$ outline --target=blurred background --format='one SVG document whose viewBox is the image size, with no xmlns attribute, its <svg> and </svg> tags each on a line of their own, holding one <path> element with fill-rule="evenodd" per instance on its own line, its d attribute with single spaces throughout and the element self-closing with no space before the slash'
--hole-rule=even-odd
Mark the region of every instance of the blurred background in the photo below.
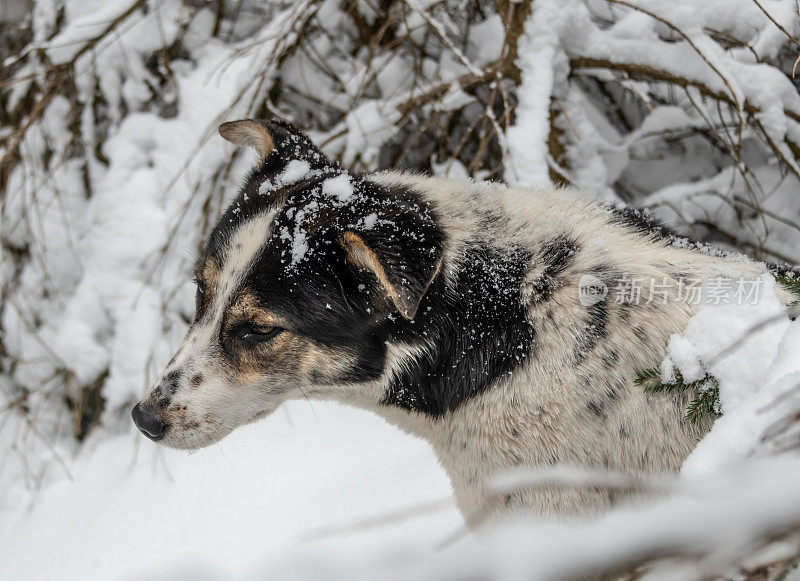
<svg viewBox="0 0 800 581">
<path fill-rule="evenodd" d="M 795 70 L 800 52 L 800 6 L 797 0 L 1 0 L 0 13 L 0 569 L 5 578 L 93 579 L 271 577 L 463 578 L 479 570 L 488 577 L 556 578 L 658 559 L 673 578 L 758 571 L 769 562 L 793 571 L 795 547 L 785 536 L 800 524 L 800 500 L 788 485 L 800 476 L 793 459 L 742 473 L 761 475 L 747 486 L 716 495 L 725 507 L 691 496 L 705 487 L 693 485 L 664 505 L 634 510 L 579 529 L 554 524 L 508 527 L 481 541 L 465 534 L 445 477 L 426 446 L 367 414 L 322 403 L 297 403 L 211 449 L 190 455 L 160 450 L 134 433 L 128 410 L 173 353 L 193 316 L 192 264 L 204 239 L 254 160 L 250 151 L 235 151 L 215 133 L 220 122 L 247 117 L 286 117 L 304 129 L 327 154 L 354 170 L 398 169 L 524 185 L 554 184 L 584 189 L 599 200 L 643 206 L 683 234 L 767 261 L 800 262 L 800 98 Z M 770 400 L 766 396 L 743 407 L 715 439 L 734 444 L 709 448 L 703 457 L 752 456 L 766 428 L 783 417 L 782 435 L 798 421 L 784 396 L 780 418 L 756 415 Z M 775 371 L 777 346 L 765 367 L 785 389 L 795 368 Z M 800 344 L 800 333 L 786 327 L 785 344 Z M 655 538 L 650 525 L 667 522 Z"/>
</svg>

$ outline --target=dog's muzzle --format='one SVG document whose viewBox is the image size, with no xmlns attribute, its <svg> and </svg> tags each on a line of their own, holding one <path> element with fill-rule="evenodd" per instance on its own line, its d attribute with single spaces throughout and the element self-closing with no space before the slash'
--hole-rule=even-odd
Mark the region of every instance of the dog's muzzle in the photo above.
<svg viewBox="0 0 800 581">
<path fill-rule="evenodd" d="M 163 438 L 166 433 L 168 426 L 161 418 L 157 412 L 149 406 L 145 405 L 140 401 L 133 407 L 131 415 L 135 424 L 142 433 L 153 441 L 157 441 Z"/>
</svg>

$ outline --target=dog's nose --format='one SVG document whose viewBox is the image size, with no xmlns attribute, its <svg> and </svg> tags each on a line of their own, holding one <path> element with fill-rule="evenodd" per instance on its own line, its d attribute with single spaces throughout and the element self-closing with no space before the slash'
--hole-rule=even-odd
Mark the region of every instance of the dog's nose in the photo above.
<svg viewBox="0 0 800 581">
<path fill-rule="evenodd" d="M 167 429 L 167 425 L 152 408 L 139 402 L 132 408 L 132 417 L 135 424 L 143 434 L 152 440 L 156 441 L 163 438 Z"/>
</svg>

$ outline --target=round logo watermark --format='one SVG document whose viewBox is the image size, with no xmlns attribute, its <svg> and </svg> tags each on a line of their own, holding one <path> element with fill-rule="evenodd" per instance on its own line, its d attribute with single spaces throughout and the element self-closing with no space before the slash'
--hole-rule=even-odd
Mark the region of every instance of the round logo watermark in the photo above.
<svg viewBox="0 0 800 581">
<path fill-rule="evenodd" d="M 600 279 L 592 275 L 587 274 L 580 277 L 578 290 L 580 303 L 584 306 L 592 306 L 604 300 L 609 291 L 607 285 Z"/>
</svg>

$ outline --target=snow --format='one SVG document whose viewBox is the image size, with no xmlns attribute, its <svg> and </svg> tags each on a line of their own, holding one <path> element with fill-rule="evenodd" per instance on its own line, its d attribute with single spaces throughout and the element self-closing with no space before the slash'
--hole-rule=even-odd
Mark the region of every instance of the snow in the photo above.
<svg viewBox="0 0 800 581">
<path fill-rule="evenodd" d="M 219 446 L 189 454 L 160 449 L 129 428 L 117 435 L 101 430 L 75 455 L 60 449 L 71 466 L 72 479 L 55 475 L 44 494 L 20 506 L 5 506 L 0 528 L 0 577 L 7 579 L 146 579 L 173 570 L 194 570 L 213 577 L 239 576 L 257 566 L 284 567 L 288 557 L 296 565 L 307 559 L 320 560 L 319 567 L 343 551 L 366 556 L 385 547 L 417 539 L 410 545 L 422 549 L 439 541 L 462 522 L 449 496 L 449 484 L 424 443 L 392 429 L 374 415 L 330 404 L 301 402 L 290 404 L 268 420 L 236 432 Z M 437 501 L 437 509 L 413 518 L 341 532 L 327 529 L 431 502 Z M 39 550 L 48 546 L 48 559 L 40 559 Z"/>
<path fill-rule="evenodd" d="M 740 304 L 703 304 L 683 334 L 673 336 L 670 341 L 668 359 L 681 369 L 680 357 L 684 355 L 705 362 L 702 368 L 719 381 L 720 400 L 723 416 L 715 424 L 712 430 L 684 464 L 684 474 L 710 474 L 735 461 L 742 461 L 763 449 L 762 435 L 785 410 L 771 404 L 800 383 L 800 321 L 788 319 L 786 309 L 776 295 L 776 283 L 770 275 L 763 275 L 759 280 L 763 281 L 762 291 L 757 301 Z M 676 338 L 685 352 L 676 357 L 673 342 Z"/>
<path fill-rule="evenodd" d="M 296 227 L 292 238 L 291 261 L 291 266 L 295 266 L 306 256 L 308 249 L 307 232 L 300 226 Z"/>
<path fill-rule="evenodd" d="M 307 239 L 307 234 L 298 219 L 298 223 L 291 234 L 288 227 L 283 227 L 280 232 L 280 237 L 283 241 L 291 242 L 290 257 L 290 267 L 296 267 L 306 255 L 309 249 Z M 302 213 L 302 211 L 297 214 Z"/>
<path fill-rule="evenodd" d="M 400 119 L 400 114 L 392 107 L 385 107 L 377 101 L 367 101 L 348 113 L 344 123 L 347 129 L 342 159 L 345 165 L 352 166 L 357 157 L 365 166 L 373 165 L 377 159 L 379 146 L 393 135 L 396 130 L 395 123 Z"/>
<path fill-rule="evenodd" d="M 370 230 L 374 228 L 378 221 L 378 216 L 376 213 L 372 213 L 368 215 L 363 219 L 363 228 L 366 230 Z"/>
<path fill-rule="evenodd" d="M 544 137 L 547 133 L 551 96 L 557 81 L 556 75 L 559 69 L 564 70 L 565 55 L 558 48 L 558 34 L 564 20 L 569 18 L 570 11 L 563 8 L 563 3 L 556 0 L 546 0 L 539 3 L 533 17 L 525 24 L 525 33 L 520 39 L 520 67 L 523 71 L 517 113 L 517 123 L 507 133 L 508 152 L 512 183 L 530 186 L 549 183 L 547 160 L 547 147 Z"/>
<path fill-rule="evenodd" d="M 671 337 L 668 346 L 668 356 L 681 373 L 686 381 L 695 381 L 709 373 L 720 381 L 720 401 L 723 413 L 730 412 L 763 386 L 762 382 L 777 358 L 779 345 L 790 326 L 797 325 L 786 316 L 786 309 L 776 293 L 776 283 L 772 275 L 766 274 L 754 280 L 745 280 L 759 291 L 752 297 L 743 297 L 735 301 L 736 286 L 732 284 L 725 287 L 727 300 L 718 302 L 710 292 L 714 288 L 708 283 L 702 287 L 704 296 L 697 308 L 697 312 L 683 333 Z M 761 322 L 774 320 L 771 324 L 754 331 Z"/>
<path fill-rule="evenodd" d="M 258 191 L 259 195 L 267 195 L 276 190 L 282 187 L 292 185 L 304 179 L 317 175 L 319 171 L 312 171 L 310 164 L 307 160 L 299 159 L 291 159 L 286 164 L 283 170 L 272 180 L 265 180 L 260 186 Z"/>
<path fill-rule="evenodd" d="M 497 14 L 489 14 L 484 21 L 474 26 L 470 30 L 470 42 L 469 46 L 472 50 L 467 52 L 467 57 L 474 63 L 481 65 L 491 62 L 500 56 L 503 48 L 504 26 L 502 18 Z"/>
<path fill-rule="evenodd" d="M 334 197 L 340 203 L 345 203 L 349 201 L 354 194 L 353 186 L 349 174 L 343 173 L 338 176 L 326 179 L 322 183 L 322 191 L 323 195 Z"/>
<path fill-rule="evenodd" d="M 676 334 L 670 338 L 668 346 L 668 356 L 661 365 L 662 373 L 661 379 L 665 382 L 670 382 L 675 379 L 674 368 L 679 370 L 684 381 L 688 383 L 700 380 L 707 374 L 702 364 L 696 348 L 689 338 L 683 335 Z"/>
<path fill-rule="evenodd" d="M 94 438 L 72 459 L 73 479 L 59 478 L 29 506 L 18 508 L 3 522 L 1 572 L 5 578 L 50 579 L 229 579 L 290 578 L 371 579 L 457 579 L 467 574 L 506 579 L 556 579 L 664 546 L 712 551 L 721 562 L 731 558 L 727 549 L 747 545 L 749 531 L 770 526 L 781 528 L 800 519 L 800 500 L 795 489 L 800 463 L 796 458 L 766 459 L 716 468 L 712 473 L 688 475 L 674 485 L 668 497 L 649 505 L 624 507 L 594 521 L 574 523 L 516 521 L 491 528 L 476 537 L 461 538 L 440 553 L 433 550 L 461 528 L 461 521 L 449 497 L 449 484 L 423 444 L 389 427 L 372 415 L 331 405 L 299 402 L 261 423 L 234 434 L 218 447 L 189 454 L 161 450 L 131 432 Z M 667 568 L 674 578 L 695 578 L 697 567 L 684 561 Z M 48 547 L 48 559 L 39 558 L 43 546 Z M 716 545 L 722 534 L 727 543 Z"/>
</svg>

